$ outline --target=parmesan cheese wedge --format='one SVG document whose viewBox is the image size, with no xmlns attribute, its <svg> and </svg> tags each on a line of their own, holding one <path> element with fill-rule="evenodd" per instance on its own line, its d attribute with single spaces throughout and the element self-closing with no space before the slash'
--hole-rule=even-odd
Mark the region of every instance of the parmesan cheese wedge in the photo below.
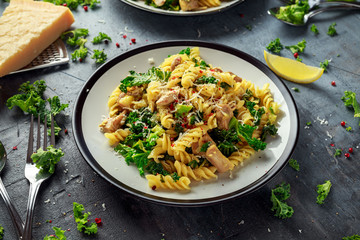
<svg viewBox="0 0 360 240">
<path fill-rule="evenodd" d="M 67 7 L 57 6 L 51 3 L 28 0 L 11 0 L 9 5 L 5 10 L 0 18 L 0 77 L 26 66 L 59 37 L 61 33 L 68 29 L 74 21 L 73 15 Z"/>
</svg>

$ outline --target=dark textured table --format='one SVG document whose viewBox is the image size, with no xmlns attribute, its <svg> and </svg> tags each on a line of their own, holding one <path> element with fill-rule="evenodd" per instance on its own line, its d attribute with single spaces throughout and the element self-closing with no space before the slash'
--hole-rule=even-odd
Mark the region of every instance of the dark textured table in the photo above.
<svg viewBox="0 0 360 240">
<path fill-rule="evenodd" d="M 110 35 L 114 41 L 104 46 L 109 58 L 140 46 L 160 41 L 179 39 L 195 39 L 214 42 L 232 46 L 249 54 L 264 62 L 263 51 L 269 42 L 279 37 L 284 45 L 293 45 L 305 38 L 307 42 L 305 53 L 300 55 L 305 63 L 315 66 L 326 59 L 332 59 L 327 72 L 317 81 L 306 86 L 284 81 L 289 89 L 296 87 L 298 92 L 291 90 L 298 108 L 300 119 L 300 135 L 293 157 L 298 160 L 300 167 L 299 173 L 287 166 L 272 180 L 260 189 L 243 197 L 219 204 L 206 207 L 188 208 L 162 206 L 135 198 L 104 181 L 87 164 L 76 147 L 71 126 L 73 107 L 80 89 L 97 67 L 89 56 L 84 63 L 71 62 L 67 65 L 7 76 L 0 79 L 0 139 L 4 144 L 8 153 L 8 162 L 1 176 L 12 200 L 24 220 L 29 186 L 24 174 L 24 167 L 28 133 L 29 117 L 18 109 L 8 110 L 5 101 L 15 93 L 22 82 L 44 79 L 48 86 L 45 95 L 49 97 L 58 95 L 64 103 L 69 103 L 69 107 L 59 119 L 61 126 L 68 129 L 68 134 L 62 132 L 57 140 L 57 146 L 62 148 L 66 155 L 58 165 L 52 178 L 42 185 L 36 205 L 33 229 L 34 239 L 42 239 L 47 234 L 53 234 L 52 226 L 57 226 L 68 230 L 65 235 L 70 239 L 263 239 L 340 239 L 344 236 L 360 234 L 360 147 L 359 119 L 353 118 L 353 111 L 345 107 L 341 99 L 345 90 L 355 91 L 360 102 L 360 16 L 359 11 L 344 11 L 327 13 L 312 19 L 321 33 L 316 37 L 310 30 L 310 26 L 298 28 L 287 26 L 273 19 L 265 13 L 268 8 L 279 5 L 279 0 L 249 0 L 226 11 L 212 15 L 189 17 L 174 17 L 155 14 L 136 9 L 120 1 L 103 0 L 99 8 L 86 12 L 80 7 L 74 13 L 75 19 L 74 28 L 89 28 L 91 40 L 100 30 Z M 276 218 L 271 210 L 270 194 L 272 188 L 283 181 L 291 184 L 291 196 L 287 202 L 296 211 L 290 219 L 283 220 Z M 96 235 L 86 236 L 78 232 L 72 214 L 72 205 L 74 201 L 84 204 L 86 210 L 92 213 L 91 218 L 100 217 L 103 223 Z M 15 231 L 2 198 L 0 204 L 0 223 L 5 229 L 5 240 L 16 239 Z M 333 185 L 330 193 L 323 205 L 316 204 L 316 186 L 330 179 Z M 350 146 L 355 150 L 348 159 L 343 155 L 334 157 L 335 149 L 340 148 L 346 152 Z M 337 36 L 331 37 L 325 33 L 332 22 L 337 22 Z M 353 130 L 349 132 L 339 124 L 344 120 Z M 0 13 L 9 5 L 0 0 Z M 291 57 L 291 53 L 284 49 L 281 55 Z M 136 44 L 130 44 L 132 38 L 136 38 Z M 121 33 L 127 34 L 127 39 L 122 38 Z M 120 48 L 116 47 L 115 42 L 120 43 Z M 89 43 L 90 50 L 96 48 Z M 336 86 L 331 85 L 332 80 L 336 82 Z"/>
</svg>

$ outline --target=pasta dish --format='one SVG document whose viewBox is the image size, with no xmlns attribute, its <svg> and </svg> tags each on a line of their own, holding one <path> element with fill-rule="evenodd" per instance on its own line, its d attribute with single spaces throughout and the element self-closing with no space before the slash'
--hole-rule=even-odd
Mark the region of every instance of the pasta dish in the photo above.
<svg viewBox="0 0 360 240">
<path fill-rule="evenodd" d="M 275 102 L 267 83 L 261 88 L 231 72 L 223 70 L 219 67 L 214 67 L 200 58 L 200 51 L 198 47 L 184 49 L 176 54 L 170 55 L 157 67 L 152 67 L 145 73 L 130 72 L 113 91 L 108 99 L 109 115 L 99 126 L 115 151 L 123 156 L 128 165 L 134 165 L 138 168 L 140 176 L 145 176 L 150 187 L 154 190 L 189 190 L 191 182 L 217 178 L 218 173 L 230 172 L 255 153 L 265 149 L 267 136 L 277 134 L 276 119 L 280 106 Z"/>
</svg>

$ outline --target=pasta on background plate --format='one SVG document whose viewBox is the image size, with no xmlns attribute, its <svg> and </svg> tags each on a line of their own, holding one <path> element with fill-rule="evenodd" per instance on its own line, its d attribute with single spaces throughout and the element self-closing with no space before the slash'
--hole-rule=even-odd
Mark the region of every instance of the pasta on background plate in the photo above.
<svg viewBox="0 0 360 240">
<path fill-rule="evenodd" d="M 145 73 L 137 73 L 131 70 L 127 77 L 120 81 L 120 85 L 114 90 L 108 100 L 109 118 L 105 119 L 99 126 L 115 151 L 122 155 L 128 165 L 133 164 L 138 168 L 140 175 L 145 176 L 150 187 L 154 190 L 166 189 L 175 190 L 189 190 L 191 182 L 217 178 L 217 173 L 223 173 L 233 170 L 235 166 L 240 165 L 247 159 L 256 152 L 266 148 L 265 138 L 269 135 L 277 135 L 276 118 L 279 111 L 279 106 L 274 100 L 269 88 L 269 84 L 265 84 L 261 89 L 251 82 L 241 78 L 233 73 L 224 71 L 219 67 L 214 67 L 204 61 L 200 56 L 199 47 L 185 49 L 166 58 L 160 66 L 151 68 Z"/>
</svg>

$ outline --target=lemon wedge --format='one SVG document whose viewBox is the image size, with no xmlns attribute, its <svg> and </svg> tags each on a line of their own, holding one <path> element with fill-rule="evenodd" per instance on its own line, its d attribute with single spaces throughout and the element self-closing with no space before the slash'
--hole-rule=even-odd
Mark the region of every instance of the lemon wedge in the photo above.
<svg viewBox="0 0 360 240">
<path fill-rule="evenodd" d="M 290 81 L 302 84 L 306 84 L 311 83 L 317 80 L 323 75 L 324 69 L 307 65 L 303 63 L 296 60 L 291 59 L 268 53 L 268 52 L 264 51 L 264 57 L 267 64 L 272 71 L 278 76 Z"/>
</svg>

